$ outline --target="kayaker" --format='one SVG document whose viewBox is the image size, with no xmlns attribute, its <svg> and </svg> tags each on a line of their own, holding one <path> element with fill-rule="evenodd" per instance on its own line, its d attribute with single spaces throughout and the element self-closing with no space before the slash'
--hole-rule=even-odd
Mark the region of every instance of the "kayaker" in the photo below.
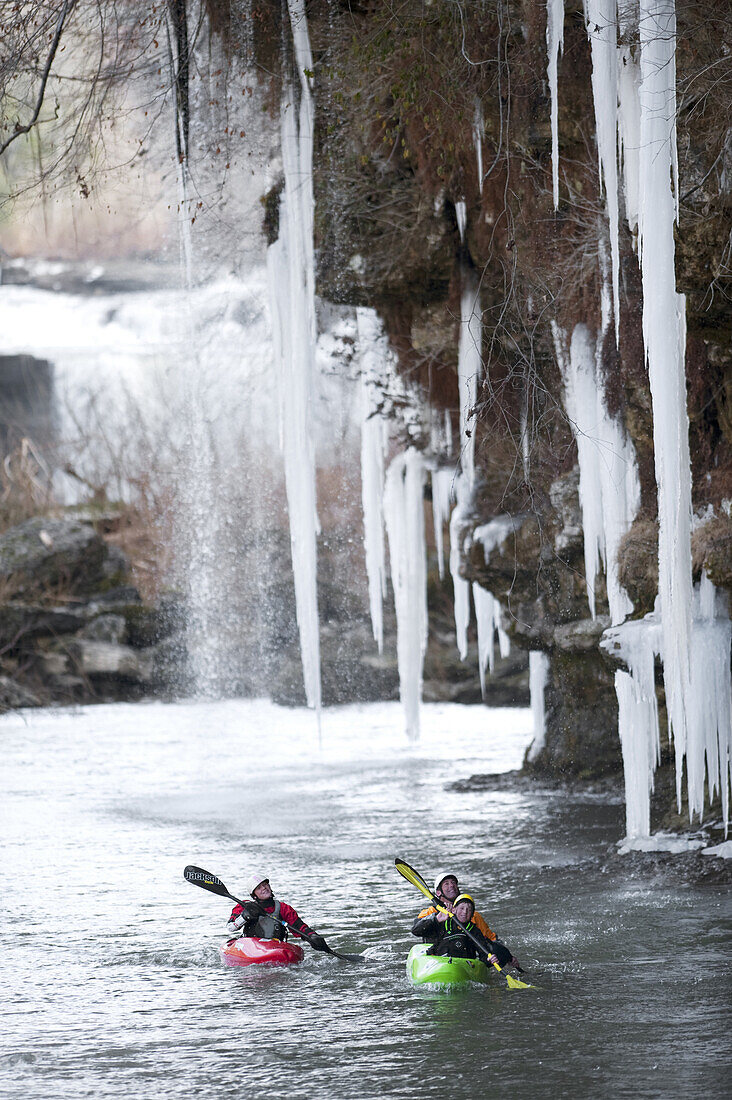
<svg viewBox="0 0 732 1100">
<path fill-rule="evenodd" d="M 442 921 L 438 920 L 441 914 L 437 913 L 424 919 L 432 924 L 428 931 L 436 938 L 425 954 L 471 959 L 481 958 L 491 964 L 496 961 L 501 967 L 511 961 L 511 952 L 496 940 L 490 941 L 484 936 L 474 920 L 475 906 L 473 898 L 467 894 L 459 894 L 453 901 L 451 914 Z M 457 924 L 456 920 L 475 938 L 471 939 Z"/>
<path fill-rule="evenodd" d="M 435 880 L 433 892 L 447 910 L 452 911 L 453 903 L 460 893 L 459 885 L 457 876 L 451 872 L 441 872 Z M 422 923 L 424 919 L 436 914 L 440 923 L 444 923 L 448 915 L 440 912 L 435 906 L 431 905 L 421 910 L 416 919 L 412 928 L 412 934 L 422 937 L 424 942 L 434 942 L 434 939 L 428 939 L 422 929 Z M 474 912 L 473 920 L 485 938 L 491 941 L 496 940 L 496 936 L 480 913 Z"/>
<path fill-rule="evenodd" d="M 441 912 L 433 905 L 422 910 L 418 915 L 412 927 L 412 934 L 422 937 L 423 942 L 434 944 L 441 938 L 443 927 L 448 919 L 447 913 Z M 473 903 L 472 923 L 488 943 L 501 966 L 510 964 L 522 971 L 518 961 L 490 928 L 480 913 L 476 911 Z M 436 878 L 433 891 L 445 908 L 452 913 L 457 899 L 460 895 L 458 880 L 453 872 L 443 872 Z"/>
<path fill-rule="evenodd" d="M 316 950 L 327 950 L 326 941 L 304 922 L 293 907 L 275 898 L 268 878 L 257 872 L 252 874 L 246 884 L 246 891 L 255 900 L 235 905 L 232 911 L 226 927 L 228 932 L 241 932 L 243 936 L 282 941 L 287 940 L 288 928 L 281 922 L 285 921 L 291 928 L 296 938 L 300 932 Z"/>
</svg>

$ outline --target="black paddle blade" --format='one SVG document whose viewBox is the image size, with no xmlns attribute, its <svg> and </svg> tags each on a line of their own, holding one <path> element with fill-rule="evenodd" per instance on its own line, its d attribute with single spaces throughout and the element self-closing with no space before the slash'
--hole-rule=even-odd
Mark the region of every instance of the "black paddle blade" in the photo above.
<svg viewBox="0 0 732 1100">
<path fill-rule="evenodd" d="M 211 873 L 201 868 L 191 865 L 185 867 L 183 874 L 186 880 L 191 883 L 218 895 L 226 897 L 231 897 L 224 883 Z"/>
</svg>

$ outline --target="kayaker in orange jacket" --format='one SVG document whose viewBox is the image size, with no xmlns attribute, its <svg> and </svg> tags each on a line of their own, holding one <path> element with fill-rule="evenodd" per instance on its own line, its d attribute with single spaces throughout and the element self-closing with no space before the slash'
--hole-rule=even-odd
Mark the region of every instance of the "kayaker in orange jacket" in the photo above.
<svg viewBox="0 0 732 1100">
<path fill-rule="evenodd" d="M 325 950 L 326 946 L 324 938 L 312 930 L 300 917 L 292 906 L 275 898 L 270 885 L 269 879 L 256 872 L 247 881 L 247 890 L 254 901 L 235 904 L 226 927 L 228 932 L 241 932 L 242 936 L 255 937 L 267 940 L 287 940 L 288 930 L 283 921 L 290 926 L 295 936 L 300 932 L 316 950 Z"/>
<path fill-rule="evenodd" d="M 412 934 L 422 937 L 423 941 L 434 944 L 439 937 L 438 933 L 440 925 L 444 925 L 448 918 L 447 914 L 439 911 L 433 904 L 421 910 L 412 927 Z M 490 944 L 501 966 L 511 963 L 518 968 L 519 964 L 505 945 L 498 940 L 496 935 L 479 912 L 473 911 L 472 922 L 478 931 Z M 441 872 L 436 878 L 433 891 L 448 912 L 453 912 L 454 904 L 460 893 L 457 876 L 451 872 Z"/>
</svg>

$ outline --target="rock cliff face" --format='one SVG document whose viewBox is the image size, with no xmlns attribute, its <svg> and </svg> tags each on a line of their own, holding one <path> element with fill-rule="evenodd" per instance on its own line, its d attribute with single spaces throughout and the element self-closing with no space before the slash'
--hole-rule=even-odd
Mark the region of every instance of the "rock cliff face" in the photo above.
<svg viewBox="0 0 732 1100">
<path fill-rule="evenodd" d="M 490 589 L 508 608 L 510 634 L 518 647 L 546 650 L 551 656 L 545 749 L 531 766 L 564 773 L 603 774 L 620 766 L 612 670 L 597 647 L 609 608 L 600 584 L 596 620 L 588 611 L 577 487 L 577 460 L 552 339 L 552 321 L 569 333 L 579 322 L 599 333 L 602 274 L 598 256 L 607 246 L 607 221 L 598 179 L 590 52 L 581 3 L 565 4 L 564 52 L 559 71 L 560 204 L 553 210 L 544 5 L 527 0 L 465 5 L 408 1 L 384 14 L 383 4 L 312 1 L 307 7 L 315 61 L 316 137 L 316 236 L 319 292 L 330 301 L 375 307 L 384 319 L 403 373 L 431 405 L 458 417 L 456 374 L 461 281 L 470 270 L 479 281 L 483 324 L 483 379 L 476 406 L 476 487 L 462 533 L 464 575 Z M 713 508 L 716 518 L 695 534 L 695 581 L 704 567 L 718 585 L 730 589 L 732 529 L 722 502 L 732 496 L 732 359 L 728 287 L 732 159 L 729 67 L 712 26 L 731 28 L 728 4 L 678 3 L 680 221 L 677 242 L 677 289 L 687 294 L 687 369 L 694 503 L 698 513 Z M 655 596 L 656 497 L 651 406 L 641 332 L 642 298 L 634 235 L 622 217 L 620 340 L 608 329 L 601 363 L 611 413 L 619 418 L 633 442 L 639 466 L 641 507 L 619 555 L 620 576 L 642 615 Z M 504 515 L 512 517 L 511 535 L 487 555 L 471 535 L 476 527 Z"/>
</svg>

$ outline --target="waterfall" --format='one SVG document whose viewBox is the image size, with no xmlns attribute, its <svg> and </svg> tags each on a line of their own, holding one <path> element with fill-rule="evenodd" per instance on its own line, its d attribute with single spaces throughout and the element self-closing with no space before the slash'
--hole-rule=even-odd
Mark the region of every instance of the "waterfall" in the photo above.
<svg viewBox="0 0 732 1100">
<path fill-rule="evenodd" d="M 288 0 L 297 67 L 300 78 L 299 112 L 295 105 L 295 89 L 285 86 L 281 114 L 281 137 L 285 185 L 280 200 L 280 236 L 267 252 L 276 364 L 281 402 L 281 439 L 283 447 L 297 616 L 307 704 L 319 714 L 321 704 L 320 653 L 317 590 L 317 536 L 320 528 L 317 515 L 314 449 L 311 428 L 313 417 L 316 327 L 314 293 L 313 216 L 314 208 L 312 170 L 313 140 L 313 104 L 310 86 L 312 60 L 303 0 Z"/>
<path fill-rule="evenodd" d="M 384 503 L 398 633 L 397 643 L 400 695 L 404 707 L 407 735 L 412 741 L 419 737 L 424 654 L 426 650 L 428 631 L 426 584 L 427 573 L 423 498 L 425 469 L 423 456 L 412 447 L 393 460 L 387 473 Z"/>
</svg>

